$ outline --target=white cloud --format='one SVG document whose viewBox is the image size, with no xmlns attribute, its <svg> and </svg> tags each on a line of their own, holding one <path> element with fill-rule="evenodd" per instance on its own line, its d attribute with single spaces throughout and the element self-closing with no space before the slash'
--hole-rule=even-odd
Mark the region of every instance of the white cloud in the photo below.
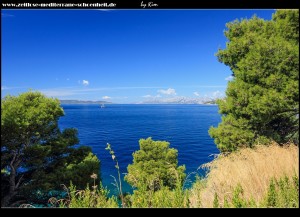
<svg viewBox="0 0 300 217">
<path fill-rule="evenodd" d="M 83 80 L 82 83 L 84 86 L 88 86 L 89 85 L 89 81 L 87 80 Z"/>
<path fill-rule="evenodd" d="M 145 95 L 142 97 L 147 98 L 151 98 L 153 96 L 149 95 Z"/>
<path fill-rule="evenodd" d="M 160 94 L 157 94 L 155 97 L 159 98 L 162 97 Z"/>
<path fill-rule="evenodd" d="M 228 81 L 232 80 L 234 77 L 230 75 L 231 76 L 226 77 L 225 80 Z"/>
<path fill-rule="evenodd" d="M 102 99 L 107 100 L 112 98 L 108 96 L 103 96 Z"/>
<path fill-rule="evenodd" d="M 159 93 L 167 95 L 176 95 L 176 93 L 175 89 L 171 88 L 169 88 L 165 90 L 164 89 L 158 90 L 158 94 Z"/>
<path fill-rule="evenodd" d="M 200 96 L 200 95 L 197 91 L 193 93 L 195 96 Z"/>
</svg>

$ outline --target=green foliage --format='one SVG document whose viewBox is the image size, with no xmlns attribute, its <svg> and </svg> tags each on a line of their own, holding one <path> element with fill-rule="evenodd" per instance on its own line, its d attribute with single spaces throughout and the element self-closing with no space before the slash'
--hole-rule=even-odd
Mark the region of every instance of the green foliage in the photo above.
<svg viewBox="0 0 300 217">
<path fill-rule="evenodd" d="M 127 206 L 134 207 L 188 207 L 188 190 L 183 190 L 182 185 L 185 175 L 185 166 L 177 166 L 178 162 L 177 157 L 177 150 L 169 147 L 169 143 L 164 141 L 154 141 L 150 138 L 146 139 L 139 140 L 140 148 L 141 149 L 133 153 L 133 164 L 128 166 L 128 173 L 125 177 L 125 179 L 128 183 L 137 188 L 132 195 L 126 196 Z"/>
<path fill-rule="evenodd" d="M 79 143 L 77 129 L 66 129 L 61 132 L 58 126 L 58 120 L 64 113 L 57 99 L 48 98 L 38 92 L 30 92 L 32 91 L 15 96 L 8 96 L 1 100 L 1 170 L 8 171 L 5 173 L 1 173 L 2 178 L 1 181 L 2 186 L 1 205 L 6 206 L 11 203 L 13 198 L 17 196 L 32 202 L 44 202 L 41 195 L 45 195 L 49 190 L 60 190 L 63 183 L 69 183 L 70 179 L 78 186 L 84 188 L 89 181 L 88 176 L 93 173 L 99 173 L 100 163 L 96 156 L 91 153 L 91 148 L 83 146 L 75 149 L 73 146 Z"/>
<path fill-rule="evenodd" d="M 191 194 L 194 199 L 193 204 L 194 207 L 202 207 L 202 202 L 201 204 L 202 199 L 201 197 L 201 193 L 206 187 L 207 181 L 208 180 L 202 177 L 202 178 L 198 175 L 196 175 L 196 179 L 194 183 L 193 181 L 192 188 L 190 190 L 190 196 Z"/>
<path fill-rule="evenodd" d="M 172 189 L 176 188 L 177 182 L 182 183 L 185 177 L 185 166 L 177 166 L 178 162 L 177 158 L 178 154 L 176 149 L 172 148 L 169 148 L 169 143 L 165 141 L 154 141 L 150 138 L 145 139 L 141 139 L 139 142 L 140 146 L 140 150 L 133 153 L 133 164 L 128 166 L 128 173 L 125 177 L 126 181 L 133 186 L 139 189 L 146 187 L 146 190 L 158 191 L 163 185 Z"/>
<path fill-rule="evenodd" d="M 251 207 L 255 207 L 256 205 L 254 200 L 252 199 L 248 201 L 243 197 L 243 189 L 239 183 L 233 190 L 231 193 L 232 195 L 231 199 L 227 199 L 229 198 L 226 196 L 224 196 L 223 208 L 240 208 Z M 215 192 L 214 198 L 213 205 L 214 208 L 218 208 L 221 207 L 219 203 L 219 201 L 217 193 Z"/>
<path fill-rule="evenodd" d="M 234 190 L 232 199 L 232 203 L 235 208 L 239 208 L 246 207 L 246 203 L 247 204 L 243 199 L 243 188 L 240 186 L 242 185 L 238 185 Z"/>
<path fill-rule="evenodd" d="M 276 207 L 277 193 L 275 187 L 274 179 L 273 178 L 270 182 L 269 188 L 267 194 L 267 207 Z"/>
<path fill-rule="evenodd" d="M 215 193 L 213 203 L 213 208 L 218 208 L 220 206 L 219 203 L 218 196 L 216 192 Z"/>
<path fill-rule="evenodd" d="M 288 208 L 292 208 L 299 207 L 299 178 L 296 174 L 294 177 L 288 178 L 287 176 L 281 177 L 278 182 L 275 178 L 270 180 L 269 187 L 263 200 L 259 201 L 255 201 L 252 196 L 250 199 L 245 199 L 243 195 L 243 189 L 240 184 L 233 189 L 231 201 L 226 196 L 224 199 L 224 208 L 235 207 L 233 208 L 265 207 Z M 215 206 L 215 200 L 214 203 Z"/>
<path fill-rule="evenodd" d="M 26 184 L 22 189 L 23 193 L 33 198 L 35 198 L 36 191 L 47 192 L 50 190 L 61 190 L 61 184 L 69 183 L 71 179 L 78 188 L 83 189 L 86 187 L 87 183 L 92 184 L 92 182 L 89 178 L 90 174 L 95 173 L 99 176 L 100 166 L 100 162 L 96 156 L 92 153 L 89 147 L 80 147 L 77 149 L 70 147 L 70 143 L 63 143 L 64 148 L 60 150 L 56 149 L 58 143 L 46 145 L 50 150 L 48 154 L 43 158 L 40 159 L 44 161 L 40 164 L 31 162 L 27 167 L 30 174 L 29 180 L 30 184 Z M 56 160 L 49 162 L 46 161 L 50 158 L 54 158 Z M 38 145 L 41 146 L 46 146 L 44 145 Z M 31 148 L 28 150 L 32 150 Z"/>
<path fill-rule="evenodd" d="M 295 176 L 290 179 L 289 177 L 285 176 L 281 178 L 277 181 L 276 179 L 272 179 L 270 182 L 265 201 L 262 202 L 261 206 L 272 207 L 288 207 L 292 208 L 295 207 L 299 207 L 299 177 L 295 175 Z"/>
<path fill-rule="evenodd" d="M 219 50 L 217 54 L 219 61 L 230 67 L 234 75 L 234 79 L 228 83 L 225 98 L 217 101 L 220 113 L 223 114 L 222 121 L 217 128 L 211 126 L 209 133 L 221 151 L 232 151 L 242 146 L 250 147 L 258 143 L 265 144 L 273 140 L 279 143 L 283 143 L 293 140 L 297 145 L 299 141 L 299 60 L 299 10 L 277 10 L 271 21 L 266 21 L 255 16 L 249 20 L 235 21 L 227 24 L 227 29 L 225 35 L 229 41 L 224 50 Z"/>
<path fill-rule="evenodd" d="M 68 164 L 66 168 L 66 172 L 65 176 L 71 178 L 68 180 L 72 180 L 72 182 L 77 184 L 80 188 L 83 188 L 87 183 L 87 179 L 83 180 L 82 177 L 87 177 L 91 174 L 94 173 L 98 174 L 98 172 L 96 172 L 100 170 L 100 161 L 93 153 L 89 152 L 87 156 L 81 161 L 77 163 L 72 163 Z"/>
<path fill-rule="evenodd" d="M 226 196 L 225 195 L 224 202 L 224 208 L 229 208 L 230 207 L 229 202 Z"/>
<path fill-rule="evenodd" d="M 59 207 L 64 208 L 117 208 L 118 206 L 117 199 L 114 197 L 108 198 L 108 190 L 102 187 L 101 182 L 99 188 L 94 188 L 94 190 L 92 190 L 87 186 L 85 190 L 76 190 L 76 188 L 71 182 L 71 184 L 68 190 L 67 188 L 68 194 L 68 199 L 65 199 L 58 201 L 55 202 L 59 204 Z"/>
<path fill-rule="evenodd" d="M 247 207 L 252 208 L 258 208 L 258 205 L 256 201 L 253 197 L 253 196 L 250 198 L 251 199 L 247 201 Z"/>
<path fill-rule="evenodd" d="M 142 187 L 137 190 L 134 190 L 134 192 L 129 198 L 130 203 L 130 207 L 137 208 L 184 208 L 189 206 L 188 196 L 189 198 L 188 190 L 183 190 L 179 184 L 175 189 L 171 190 L 166 186 L 162 186 L 159 190 L 155 191 L 151 190 L 147 190 L 147 186 Z"/>
</svg>

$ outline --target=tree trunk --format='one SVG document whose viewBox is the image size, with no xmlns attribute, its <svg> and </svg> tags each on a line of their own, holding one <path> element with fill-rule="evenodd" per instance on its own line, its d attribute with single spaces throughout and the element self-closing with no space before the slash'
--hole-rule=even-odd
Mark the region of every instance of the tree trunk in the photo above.
<svg viewBox="0 0 300 217">
<path fill-rule="evenodd" d="M 10 184 L 9 191 L 6 196 L 5 195 L 1 201 L 1 207 L 7 207 L 9 205 L 10 201 L 16 194 L 15 178 L 16 174 L 15 175 L 15 171 L 13 172 L 11 172 L 9 180 L 9 186 Z"/>
<path fill-rule="evenodd" d="M 17 185 L 16 187 L 16 172 L 15 165 L 14 165 L 16 161 L 16 154 L 15 154 L 10 164 L 10 170 L 11 168 L 9 179 L 9 190 L 7 194 L 8 195 L 5 195 L 1 201 L 1 207 L 6 207 L 10 204 L 10 200 L 16 195 L 16 191 L 18 187 Z M 18 184 L 19 186 L 19 183 Z"/>
<path fill-rule="evenodd" d="M 9 192 L 7 195 L 2 198 L 1 203 L 1 207 L 10 207 L 8 206 L 10 202 L 10 201 L 14 195 L 11 195 Z"/>
</svg>

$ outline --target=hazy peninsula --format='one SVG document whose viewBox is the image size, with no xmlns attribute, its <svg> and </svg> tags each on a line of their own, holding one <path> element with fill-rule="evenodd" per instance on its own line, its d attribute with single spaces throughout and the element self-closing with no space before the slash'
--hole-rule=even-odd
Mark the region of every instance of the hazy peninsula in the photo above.
<svg viewBox="0 0 300 217">
<path fill-rule="evenodd" d="M 60 103 L 63 104 L 112 104 L 112 102 L 102 101 L 96 101 L 86 100 L 88 101 L 82 100 L 60 100 Z"/>
</svg>

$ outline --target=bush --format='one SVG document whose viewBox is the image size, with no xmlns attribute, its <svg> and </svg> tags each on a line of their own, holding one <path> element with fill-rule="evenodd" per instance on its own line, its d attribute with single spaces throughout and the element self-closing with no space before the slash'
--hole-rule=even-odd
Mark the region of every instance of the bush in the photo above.
<svg viewBox="0 0 300 217">
<path fill-rule="evenodd" d="M 267 193 L 266 198 L 261 205 L 261 206 L 266 207 L 285 207 L 294 208 L 299 207 L 299 176 L 295 175 L 291 178 L 290 179 L 287 175 L 283 177 L 278 180 L 274 178 L 270 181 L 270 184 Z"/>
<path fill-rule="evenodd" d="M 171 189 L 175 189 L 178 182 L 182 183 L 185 177 L 185 166 L 178 166 L 178 151 L 173 148 L 169 148 L 169 143 L 165 141 L 154 141 L 150 138 L 146 139 L 141 139 L 139 142 L 140 146 L 140 150 L 133 153 L 133 164 L 128 165 L 128 173 L 125 177 L 125 179 L 128 183 L 134 187 L 141 188 L 146 186 L 147 190 L 151 190 L 158 191 L 162 186 L 166 186 Z"/>
<path fill-rule="evenodd" d="M 133 195 L 130 196 L 131 207 L 138 208 L 184 208 L 189 207 L 188 194 L 188 190 L 184 190 L 179 186 L 172 190 L 165 186 L 162 186 L 160 190 L 155 191 L 151 190 L 146 190 L 146 185 L 144 188 L 137 190 L 134 191 Z"/>
<path fill-rule="evenodd" d="M 299 177 L 295 175 L 290 178 L 286 176 L 281 177 L 279 180 L 273 178 L 270 180 L 269 187 L 265 195 L 264 199 L 260 201 L 255 201 L 252 196 L 250 199 L 246 199 L 243 194 L 243 189 L 239 183 L 229 195 L 232 195 L 230 200 L 227 196 L 224 196 L 224 203 L 223 207 L 226 208 L 230 207 L 237 208 L 261 207 L 284 208 L 294 208 L 299 207 Z M 215 195 L 213 203 L 214 208 L 220 207 L 219 205 L 217 193 L 215 191 Z"/>
<path fill-rule="evenodd" d="M 61 208 L 117 208 L 118 206 L 117 200 L 114 196 L 110 198 L 108 198 L 108 190 L 102 187 L 101 182 L 99 188 L 94 188 L 94 190 L 90 190 L 89 186 L 87 186 L 85 190 L 76 190 L 76 185 L 75 187 L 72 183 L 70 186 L 67 190 L 68 194 L 68 198 L 66 199 L 61 200 L 57 201 L 57 202 Z M 97 186 L 92 186 L 95 187 Z"/>
</svg>

